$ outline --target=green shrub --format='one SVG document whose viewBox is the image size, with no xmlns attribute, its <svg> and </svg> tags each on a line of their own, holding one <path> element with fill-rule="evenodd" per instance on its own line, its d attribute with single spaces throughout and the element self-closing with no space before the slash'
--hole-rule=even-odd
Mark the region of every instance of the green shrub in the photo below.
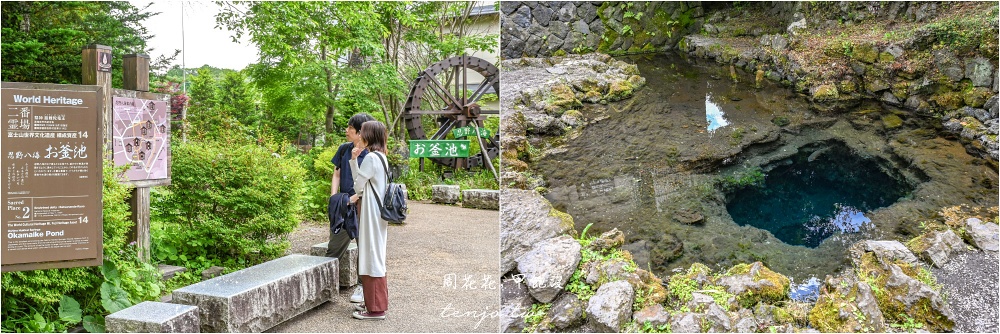
<svg viewBox="0 0 1000 334">
<path fill-rule="evenodd" d="M 73 268 L 10 272 L 2 274 L 2 331 L 7 332 L 36 331 L 64 331 L 83 320 L 81 316 L 67 317 L 65 311 L 71 303 L 90 319 L 101 319 L 110 312 L 102 305 L 103 296 L 100 287 L 108 280 L 115 279 L 102 273 L 102 267 L 79 267 Z M 158 299 L 162 286 L 157 268 L 137 261 L 135 246 L 128 242 L 129 231 L 134 224 L 131 220 L 129 207 L 126 201 L 130 195 L 131 187 L 117 181 L 125 169 L 113 167 L 111 161 L 105 161 L 103 171 L 103 249 L 105 268 L 115 268 L 115 272 L 128 279 L 118 279 L 115 285 L 120 300 L 133 304 L 146 300 Z"/>
<path fill-rule="evenodd" d="M 228 146 L 212 143 L 187 143 L 173 147 L 172 184 L 153 198 L 154 216 L 157 223 L 153 231 L 155 254 L 158 259 L 167 263 L 196 268 L 220 263 L 229 268 L 246 266 L 266 261 L 281 255 L 288 245 L 285 238 L 299 223 L 301 191 L 305 172 L 298 160 L 276 156 L 264 148 L 256 145 Z"/>
</svg>

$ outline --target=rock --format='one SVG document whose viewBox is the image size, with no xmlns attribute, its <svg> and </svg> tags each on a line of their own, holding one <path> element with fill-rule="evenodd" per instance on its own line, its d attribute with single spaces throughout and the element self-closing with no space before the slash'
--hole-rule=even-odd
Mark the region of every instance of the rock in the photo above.
<svg viewBox="0 0 1000 334">
<path fill-rule="evenodd" d="M 604 24 L 600 21 L 602 20 L 595 20 L 589 24 L 589 28 L 592 33 L 592 36 L 597 36 L 598 38 L 603 35 L 603 34 L 606 30 Z M 594 46 L 598 45 L 595 42 Z"/>
<path fill-rule="evenodd" d="M 607 332 L 619 332 L 622 326 L 632 318 L 632 306 L 634 299 L 634 289 L 627 281 L 614 281 L 602 285 L 590 299 L 586 310 L 588 321 L 600 331 Z"/>
<path fill-rule="evenodd" d="M 462 197 L 463 199 L 462 206 L 466 208 L 472 208 L 492 210 L 499 210 L 499 190 L 483 189 L 471 189 L 462 191 Z"/>
<path fill-rule="evenodd" d="M 205 281 L 184 287 L 173 291 L 173 303 L 198 306 L 202 332 L 262 332 L 282 322 L 292 318 L 323 303 L 331 301 L 337 296 L 338 278 L 338 259 L 332 258 L 293 254 Z"/>
<path fill-rule="evenodd" d="M 728 315 L 719 305 L 713 303 L 708 305 L 704 318 L 709 324 L 709 332 L 719 333 L 730 332 L 733 328 L 731 319 Z"/>
<path fill-rule="evenodd" d="M 767 268 L 759 261 L 752 264 L 740 264 L 731 268 L 721 277 L 715 283 L 727 288 L 728 292 L 736 296 L 739 303 L 745 307 L 750 307 L 760 302 L 775 302 L 786 298 L 790 283 L 788 278 Z"/>
<path fill-rule="evenodd" d="M 535 22 L 542 26 L 548 26 L 553 13 L 552 9 L 544 5 L 536 6 L 531 10 L 532 17 L 535 21 Z"/>
<path fill-rule="evenodd" d="M 787 39 L 784 36 L 780 35 L 773 35 L 773 38 L 771 44 L 772 48 L 776 50 L 781 51 L 786 49 L 789 43 Z"/>
<path fill-rule="evenodd" d="M 588 34 L 591 32 L 587 23 L 581 20 L 580 20 L 573 23 L 573 31 L 578 32 L 584 34 Z M 575 42 L 574 45 L 576 44 Z"/>
<path fill-rule="evenodd" d="M 901 260 L 906 263 L 913 264 L 917 264 L 917 259 L 910 250 L 898 241 L 890 240 L 880 241 L 866 240 L 857 243 L 851 247 L 851 252 L 854 258 L 860 258 L 860 252 L 873 252 L 880 260 L 884 261 Z"/>
<path fill-rule="evenodd" d="M 344 258 L 338 260 L 339 284 L 343 287 L 350 287 L 359 284 L 358 269 L 358 250 L 356 241 L 351 241 L 348 245 Z M 312 246 L 310 250 L 310 255 L 315 256 L 325 256 L 328 248 L 329 242 L 323 242 Z"/>
<path fill-rule="evenodd" d="M 147 301 L 138 304 L 108 315 L 104 318 L 107 332 L 112 333 L 199 333 L 201 329 L 198 307 L 193 306 Z"/>
<path fill-rule="evenodd" d="M 971 80 L 974 86 L 979 87 L 990 87 L 993 81 L 993 75 L 994 69 L 992 64 L 985 58 L 977 57 L 966 61 L 966 66 L 965 77 Z"/>
<path fill-rule="evenodd" d="M 165 281 L 170 279 L 178 273 L 182 273 L 188 270 L 184 267 L 162 264 L 158 264 L 158 270 L 161 274 L 162 280 Z"/>
<path fill-rule="evenodd" d="M 500 7 L 501 12 L 505 15 L 505 16 L 510 15 L 516 11 L 520 5 L 520 3 L 518 2 L 508 1 L 510 2 L 501 2 Z"/>
<path fill-rule="evenodd" d="M 695 224 L 700 223 L 704 221 L 704 217 L 701 213 L 691 210 L 684 209 L 676 211 L 673 216 L 677 221 L 683 224 Z"/>
<path fill-rule="evenodd" d="M 807 19 L 803 18 L 790 24 L 786 29 L 788 33 L 792 36 L 797 36 L 801 31 L 805 30 L 807 26 L 806 20 Z"/>
<path fill-rule="evenodd" d="M 670 324 L 670 313 L 665 311 L 662 305 L 658 304 L 654 304 L 643 309 L 633 314 L 633 321 L 641 326 L 648 322 L 653 328 Z"/>
<path fill-rule="evenodd" d="M 988 99 L 985 103 L 983 107 L 988 110 L 988 115 L 992 118 L 997 118 L 998 116 L 998 102 L 998 95 L 994 95 Z"/>
<path fill-rule="evenodd" d="M 650 253 L 650 261 L 654 266 L 663 267 L 669 265 L 669 262 L 681 256 L 684 250 L 683 241 L 673 233 L 663 233 L 655 244 Z"/>
<path fill-rule="evenodd" d="M 737 320 L 735 326 L 736 332 L 741 333 L 750 333 L 757 332 L 758 328 L 758 324 L 756 320 L 752 317 L 741 318 Z"/>
<path fill-rule="evenodd" d="M 511 21 L 518 26 L 525 29 L 531 25 L 531 9 L 526 6 L 520 6 L 513 14 L 509 16 Z"/>
<path fill-rule="evenodd" d="M 989 222 L 985 223 L 977 218 L 967 218 L 964 224 L 969 241 L 975 246 L 983 250 L 996 251 L 1000 251 L 1000 227 L 998 224 L 990 223 Z"/>
<path fill-rule="evenodd" d="M 221 276 L 226 269 L 225 267 L 213 266 L 202 271 L 201 276 L 202 276 L 202 280 L 206 280 L 219 276 Z"/>
<path fill-rule="evenodd" d="M 996 118 L 995 116 L 991 117 L 990 112 L 984 109 L 974 108 L 967 106 L 960 110 L 963 114 L 974 117 L 980 121 L 985 122 L 992 118 Z"/>
<path fill-rule="evenodd" d="M 911 310 L 918 305 L 923 305 L 921 310 L 914 310 L 925 313 L 914 315 L 917 321 L 926 321 L 925 325 L 930 325 L 928 329 L 934 331 L 949 330 L 954 326 L 950 309 L 937 292 L 925 284 L 905 274 L 898 265 L 890 264 L 888 278 L 885 284 L 885 288 L 890 289 L 888 293 L 892 296 L 891 301 L 894 305 L 879 306 L 884 310 L 895 311 Z"/>
<path fill-rule="evenodd" d="M 709 305 L 715 304 L 714 300 L 711 296 L 701 293 L 697 292 L 693 292 L 690 300 L 685 304 L 689 310 L 696 312 L 702 312 L 708 309 Z"/>
<path fill-rule="evenodd" d="M 815 305 L 809 312 L 809 322 L 815 328 L 823 332 L 858 332 L 865 331 L 882 332 L 886 330 L 885 320 L 870 286 L 864 282 L 859 282 L 852 276 L 834 278 L 829 276 L 824 286 L 824 291 L 829 291 L 820 296 Z"/>
<path fill-rule="evenodd" d="M 903 48 L 897 45 L 889 45 L 885 50 L 885 52 L 889 54 L 894 58 L 898 58 L 902 56 L 904 52 Z"/>
<path fill-rule="evenodd" d="M 906 100 L 903 107 L 919 112 L 925 112 L 929 110 L 929 104 L 922 99 L 916 96 L 909 96 Z"/>
<path fill-rule="evenodd" d="M 624 235 L 621 231 L 615 228 L 610 231 L 601 234 L 599 237 L 592 241 L 588 248 L 589 249 L 597 251 L 601 251 L 612 248 L 616 248 L 624 244 Z"/>
<path fill-rule="evenodd" d="M 460 189 L 460 185 L 432 185 L 432 202 L 436 203 L 447 204 L 453 204 L 459 202 Z"/>
<path fill-rule="evenodd" d="M 597 17 L 597 7 L 596 7 L 590 3 L 586 2 L 582 4 L 577 8 L 577 14 L 582 21 L 588 24 L 594 21 Z"/>
<path fill-rule="evenodd" d="M 569 27 L 567 23 L 559 21 L 552 21 L 549 25 L 549 34 L 548 39 L 552 39 L 553 37 L 557 38 L 561 40 L 565 39 L 568 35 L 569 31 Z"/>
<path fill-rule="evenodd" d="M 516 259 L 529 251 L 535 243 L 569 232 L 573 229 L 573 220 L 569 215 L 553 209 L 550 203 L 535 191 L 508 189 L 502 189 L 500 197 L 503 204 L 501 211 L 501 230 L 500 234 L 501 246 L 501 273 L 508 273 L 516 266 Z"/>
<path fill-rule="evenodd" d="M 701 322 L 703 315 L 687 312 L 681 313 L 674 316 L 671 322 L 671 331 L 677 333 L 698 333 L 702 332 L 701 327 Z"/>
<path fill-rule="evenodd" d="M 520 332 L 527 326 L 524 321 L 523 316 L 526 311 L 529 310 L 533 302 L 527 287 L 524 283 L 518 280 L 510 279 L 502 281 L 501 288 L 500 328 L 502 332 Z"/>
<path fill-rule="evenodd" d="M 575 4 L 571 2 L 564 2 L 561 8 L 557 12 L 558 19 L 563 22 L 570 22 L 577 17 L 577 12 L 576 14 L 577 9 Z"/>
<path fill-rule="evenodd" d="M 964 250 L 965 245 L 957 235 L 950 229 L 942 232 L 938 231 L 929 232 L 910 241 L 908 244 L 913 251 L 935 266 L 940 268 L 947 262 L 953 254 Z"/>
<path fill-rule="evenodd" d="M 649 268 L 650 264 L 650 256 L 651 242 L 647 240 L 640 240 L 635 242 L 622 246 L 622 250 L 628 251 L 631 255 L 632 253 L 633 261 L 641 268 Z"/>
<path fill-rule="evenodd" d="M 960 62 L 954 54 L 946 49 L 941 49 L 933 52 L 934 61 L 940 73 L 944 75 L 953 82 L 958 82 L 966 75 L 962 70 Z"/>
<path fill-rule="evenodd" d="M 882 96 L 881 101 L 894 106 L 900 106 L 902 105 L 898 99 L 891 93 L 891 92 L 888 91 L 884 92 Z"/>
<path fill-rule="evenodd" d="M 564 235 L 546 240 L 538 243 L 531 250 L 517 259 L 517 270 L 522 274 L 532 296 L 541 303 L 549 303 L 559 294 L 576 269 L 581 257 L 580 250 L 582 246 L 572 237 Z"/>
<path fill-rule="evenodd" d="M 583 323 L 585 319 L 585 315 L 587 304 L 572 293 L 564 293 L 553 303 L 548 313 L 550 324 L 554 326 L 558 330 L 574 327 Z"/>
<path fill-rule="evenodd" d="M 962 131 L 963 127 L 960 120 L 956 119 L 951 119 L 945 122 L 944 121 L 943 127 L 950 132 L 956 133 Z"/>
</svg>

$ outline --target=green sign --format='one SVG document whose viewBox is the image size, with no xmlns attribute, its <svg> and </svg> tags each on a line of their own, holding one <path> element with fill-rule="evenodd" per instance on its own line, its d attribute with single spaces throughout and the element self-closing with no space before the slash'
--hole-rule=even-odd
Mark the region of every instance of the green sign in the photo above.
<svg viewBox="0 0 1000 334">
<path fill-rule="evenodd" d="M 470 140 L 411 140 L 409 144 L 410 158 L 456 158 L 469 156 Z"/>
<path fill-rule="evenodd" d="M 465 127 L 461 127 L 453 129 L 452 132 L 453 137 L 458 138 L 467 137 L 477 133 L 477 128 L 479 137 L 486 138 L 491 138 L 492 134 L 490 130 L 485 128 L 480 128 L 469 126 Z"/>
</svg>

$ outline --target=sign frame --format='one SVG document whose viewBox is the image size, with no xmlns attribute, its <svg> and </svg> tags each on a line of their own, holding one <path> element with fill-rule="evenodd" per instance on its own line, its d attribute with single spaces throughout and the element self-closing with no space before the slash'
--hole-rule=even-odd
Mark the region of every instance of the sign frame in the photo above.
<svg viewBox="0 0 1000 334">
<path fill-rule="evenodd" d="M 104 110 L 106 102 L 104 98 L 104 87 L 97 85 L 70 85 L 38 83 L 2 82 L 0 86 L 5 90 L 12 89 L 28 89 L 95 93 L 94 109 L 96 114 L 96 128 L 93 134 L 88 135 L 88 140 L 95 141 L 99 148 L 91 151 L 93 159 L 98 161 L 97 165 L 89 167 L 96 170 L 97 177 L 95 181 L 97 190 L 96 194 L 98 206 L 94 217 L 94 222 L 89 224 L 92 229 L 96 229 L 94 245 L 91 250 L 85 253 L 92 256 L 79 259 L 7 264 L 0 265 L 0 271 L 5 272 L 63 268 L 98 266 L 103 265 L 103 207 L 102 203 L 103 199 L 104 137 Z M 6 190 L 2 191 L 4 205 L 9 197 Z M 2 223 L 6 224 L 9 217 L 4 216 Z M 5 124 L 4 132 L 8 131 Z M 6 246 L 2 249 L 6 250 Z"/>
</svg>

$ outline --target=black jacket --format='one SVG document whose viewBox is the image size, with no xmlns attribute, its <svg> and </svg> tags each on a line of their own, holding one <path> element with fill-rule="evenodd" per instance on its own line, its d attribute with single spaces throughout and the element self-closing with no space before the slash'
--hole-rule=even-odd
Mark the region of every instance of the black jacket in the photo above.
<svg viewBox="0 0 1000 334">
<path fill-rule="evenodd" d="M 357 214 L 355 205 L 350 205 L 350 195 L 346 193 L 337 193 L 329 197 L 328 212 L 328 217 L 330 224 L 331 233 L 338 234 L 342 229 L 346 229 L 352 239 L 356 239 L 358 234 Z"/>
</svg>

